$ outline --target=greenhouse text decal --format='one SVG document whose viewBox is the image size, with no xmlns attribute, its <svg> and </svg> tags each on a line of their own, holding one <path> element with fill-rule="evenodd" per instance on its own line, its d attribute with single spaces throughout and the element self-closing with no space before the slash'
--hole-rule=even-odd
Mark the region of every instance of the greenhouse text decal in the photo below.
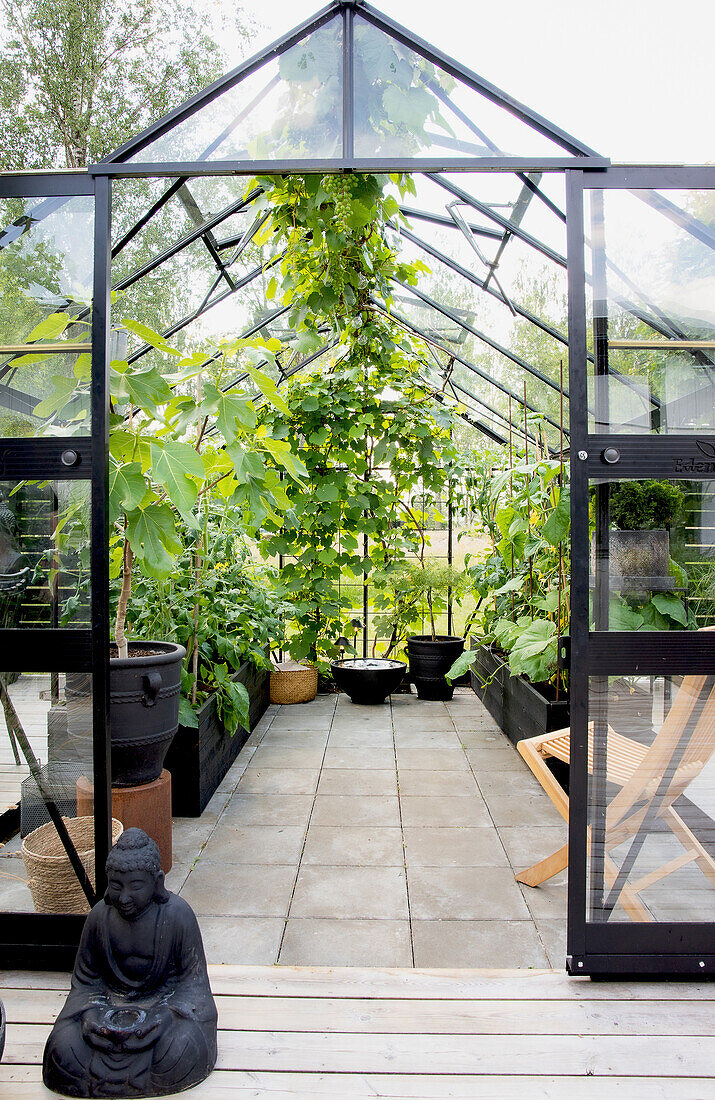
<svg viewBox="0 0 715 1100">
<path fill-rule="evenodd" d="M 697 460 L 696 456 L 690 456 L 686 458 L 681 457 L 675 459 L 675 473 L 715 474 L 715 444 L 708 442 L 699 440 L 695 440 L 695 444 L 702 455 L 706 457 L 710 461 L 701 461 Z"/>
</svg>

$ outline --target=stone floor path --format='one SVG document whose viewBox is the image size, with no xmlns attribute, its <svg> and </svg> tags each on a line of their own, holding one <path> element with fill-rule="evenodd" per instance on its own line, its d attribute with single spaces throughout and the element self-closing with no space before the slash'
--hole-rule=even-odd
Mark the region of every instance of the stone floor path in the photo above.
<svg viewBox="0 0 715 1100">
<path fill-rule="evenodd" d="M 403 694 L 378 707 L 357 707 L 345 696 L 320 696 L 310 704 L 269 708 L 200 819 L 174 819 L 174 865 L 167 884 L 190 902 L 199 918 L 210 963 L 404 967 L 563 967 L 565 956 L 566 874 L 535 891 L 514 882 L 514 873 L 564 844 L 566 827 L 514 749 L 474 694 L 465 690 L 448 703 L 428 703 Z"/>
</svg>

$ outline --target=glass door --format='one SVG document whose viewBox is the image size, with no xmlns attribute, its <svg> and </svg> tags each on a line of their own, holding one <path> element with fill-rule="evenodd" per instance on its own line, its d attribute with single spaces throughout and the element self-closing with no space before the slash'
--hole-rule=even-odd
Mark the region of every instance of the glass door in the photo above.
<svg viewBox="0 0 715 1100">
<path fill-rule="evenodd" d="M 107 365 L 109 189 L 86 174 L 6 176 L 0 182 L 0 703 L 0 966 L 60 966 L 72 961 L 85 914 L 104 888 L 101 879 L 109 843 L 108 664 L 108 600 L 106 511 L 107 463 Z"/>
<path fill-rule="evenodd" d="M 571 738 L 568 965 L 571 973 L 711 974 L 714 968 L 715 878 L 715 169 L 632 169 L 569 173 L 569 239 L 572 522 Z"/>
</svg>

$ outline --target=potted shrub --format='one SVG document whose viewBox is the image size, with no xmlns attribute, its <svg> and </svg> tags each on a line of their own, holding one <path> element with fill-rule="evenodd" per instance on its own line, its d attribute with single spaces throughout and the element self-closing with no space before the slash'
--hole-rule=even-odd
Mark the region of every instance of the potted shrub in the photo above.
<svg viewBox="0 0 715 1100">
<path fill-rule="evenodd" d="M 284 616 L 289 609 L 275 594 L 275 571 L 253 560 L 236 510 L 228 508 L 210 514 L 202 535 L 200 555 L 192 532 L 184 533 L 185 547 L 171 576 L 161 579 L 141 577 L 135 581 L 128 626 L 134 638 L 162 637 L 181 643 L 188 653 L 182 669 L 178 730 L 165 761 L 172 776 L 173 813 L 182 816 L 200 815 L 268 704 L 269 649 L 282 641 Z"/>
<path fill-rule="evenodd" d="M 277 517 L 288 505 L 278 468 L 299 479 L 304 469 L 292 455 L 289 444 L 257 426 L 256 405 L 241 387 L 228 381 L 237 374 L 236 361 L 269 403 L 286 408 L 272 380 L 253 364 L 273 360 L 279 342 L 260 339 L 224 341 L 218 347 L 187 354 L 173 347 L 159 334 L 137 322 L 125 318 L 123 328 L 158 351 L 163 371 L 153 362 L 136 369 L 125 360 L 112 360 L 110 375 L 112 414 L 110 437 L 110 568 L 118 583 L 110 682 L 113 784 L 148 782 L 150 774 L 161 770 L 164 755 L 178 724 L 185 647 L 177 641 L 144 637 L 130 641 L 127 636 L 127 617 L 131 607 L 133 577 L 146 582 L 165 580 L 175 572 L 179 558 L 191 543 L 194 565 L 208 545 L 209 517 L 229 502 L 241 512 L 247 532 L 256 532 L 269 513 Z M 89 370 L 75 370 L 77 385 L 68 396 L 63 378 L 38 408 L 43 415 L 63 421 L 69 416 L 79 388 L 89 386 Z M 227 675 L 224 696 L 233 700 L 238 710 L 246 702 L 238 689 L 229 688 Z M 157 745 L 148 768 L 136 769 L 139 756 L 153 743 Z M 130 696 L 133 709 L 127 723 L 118 716 Z M 216 683 L 223 675 L 221 660 L 214 665 Z M 57 314 L 56 329 L 69 322 L 67 315 Z M 197 661 L 197 646 L 188 661 Z"/>
<path fill-rule="evenodd" d="M 400 569 L 389 575 L 388 587 L 384 583 L 377 605 L 392 604 L 392 608 L 384 614 L 378 628 L 382 633 L 389 631 L 388 654 L 397 640 L 421 623 L 425 615 L 431 628 L 428 634 L 410 634 L 407 638 L 407 651 L 410 677 L 415 684 L 419 698 L 427 700 L 447 700 L 452 698 L 453 686 L 444 677 L 464 648 L 464 637 L 438 635 L 435 618 L 446 611 L 450 595 L 458 599 L 464 586 L 465 575 L 446 563 L 423 555 L 419 560 L 405 562 Z"/>
</svg>

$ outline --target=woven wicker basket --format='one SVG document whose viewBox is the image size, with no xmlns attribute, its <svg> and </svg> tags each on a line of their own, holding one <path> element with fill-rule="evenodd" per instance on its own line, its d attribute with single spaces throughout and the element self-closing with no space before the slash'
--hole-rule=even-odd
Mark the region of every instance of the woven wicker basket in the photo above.
<svg viewBox="0 0 715 1100">
<path fill-rule="evenodd" d="M 32 897 L 35 911 L 39 913 L 88 913 L 90 908 L 88 903 L 53 823 L 50 822 L 36 829 L 25 838 L 22 844 L 22 854 L 28 876 L 28 884 Z M 72 818 L 63 818 L 72 841 L 91 881 L 94 881 L 95 869 L 94 836 L 94 819 L 90 816 Z M 116 843 L 123 830 L 122 822 L 112 818 L 112 843 Z"/>
<path fill-rule="evenodd" d="M 308 702 L 316 697 L 318 682 L 318 674 L 317 669 L 292 660 L 275 664 L 270 675 L 270 702 L 276 704 L 292 704 Z"/>
</svg>

